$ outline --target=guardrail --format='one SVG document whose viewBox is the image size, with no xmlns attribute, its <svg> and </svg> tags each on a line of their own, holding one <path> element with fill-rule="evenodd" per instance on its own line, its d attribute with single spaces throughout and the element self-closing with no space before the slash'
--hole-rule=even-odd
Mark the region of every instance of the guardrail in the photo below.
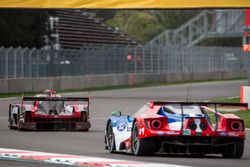
<svg viewBox="0 0 250 167">
<path fill-rule="evenodd" d="M 164 73 L 160 74 L 156 73 L 146 74 L 136 74 L 132 73 L 128 74 L 113 74 L 93 75 L 77 76 L 51 77 L 29 78 L 20 78 L 12 79 L 14 78 L 6 79 L 0 79 L 0 93 L 33 92 L 39 92 L 43 91 L 48 88 L 56 90 L 70 90 L 75 89 L 98 88 L 103 87 L 118 86 L 131 85 L 143 83 L 159 83 L 182 82 L 188 81 L 207 80 L 215 80 L 232 79 L 236 79 L 246 77 L 246 73 L 242 71 L 243 72 L 217 72 L 195 73 Z"/>
</svg>

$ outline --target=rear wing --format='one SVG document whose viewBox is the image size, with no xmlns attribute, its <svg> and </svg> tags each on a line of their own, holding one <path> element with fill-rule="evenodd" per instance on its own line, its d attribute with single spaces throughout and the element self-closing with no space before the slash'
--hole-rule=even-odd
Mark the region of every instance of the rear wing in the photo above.
<svg viewBox="0 0 250 167">
<path fill-rule="evenodd" d="M 217 102 L 168 102 L 156 101 L 154 101 L 149 103 L 152 103 L 154 105 L 163 105 L 174 104 L 183 106 L 186 105 L 192 105 L 207 106 L 230 106 L 241 107 L 248 108 L 248 103 L 233 103 Z"/>
<path fill-rule="evenodd" d="M 23 97 L 22 100 L 25 101 L 87 101 L 89 103 L 90 100 L 89 99 L 91 98 L 87 97 Z"/>
<path fill-rule="evenodd" d="M 88 112 L 89 112 L 90 96 L 88 97 L 22 97 L 22 104 L 23 106 L 23 102 L 26 101 L 83 101 L 87 102 L 87 104 Z"/>
<path fill-rule="evenodd" d="M 214 106 L 215 111 L 216 115 L 215 119 L 216 123 L 215 127 L 215 131 L 217 131 L 218 123 L 218 118 L 217 111 L 218 113 L 217 107 L 220 106 L 227 106 L 242 107 L 240 108 L 244 110 L 248 110 L 248 103 L 233 103 L 217 102 L 168 102 L 158 101 L 154 101 L 149 103 L 149 105 L 152 109 L 154 106 L 154 105 L 158 105 L 159 106 L 171 104 L 176 105 L 180 105 L 181 109 L 181 113 L 182 121 L 181 130 L 183 133 L 183 122 L 184 118 L 183 106 L 191 105 L 206 106 Z"/>
</svg>

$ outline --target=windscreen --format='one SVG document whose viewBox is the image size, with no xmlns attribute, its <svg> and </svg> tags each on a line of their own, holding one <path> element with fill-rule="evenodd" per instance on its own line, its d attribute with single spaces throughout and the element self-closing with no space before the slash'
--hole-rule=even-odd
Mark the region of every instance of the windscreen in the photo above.
<svg viewBox="0 0 250 167">
<path fill-rule="evenodd" d="M 172 105 L 166 105 L 165 108 L 165 112 L 169 112 L 175 114 L 182 114 L 182 110 L 183 110 L 183 114 L 203 114 L 203 112 L 200 107 L 201 106 L 195 105 L 182 105 L 182 108 L 181 105 L 174 105 L 170 104 Z"/>
</svg>

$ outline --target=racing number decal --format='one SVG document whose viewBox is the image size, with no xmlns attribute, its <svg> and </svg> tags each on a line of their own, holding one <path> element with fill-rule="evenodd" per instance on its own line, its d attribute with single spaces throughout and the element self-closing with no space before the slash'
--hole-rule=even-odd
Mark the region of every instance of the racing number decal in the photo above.
<svg viewBox="0 0 250 167">
<path fill-rule="evenodd" d="M 139 128 L 139 135 L 144 135 L 145 130 L 143 126 L 142 128 Z"/>
</svg>

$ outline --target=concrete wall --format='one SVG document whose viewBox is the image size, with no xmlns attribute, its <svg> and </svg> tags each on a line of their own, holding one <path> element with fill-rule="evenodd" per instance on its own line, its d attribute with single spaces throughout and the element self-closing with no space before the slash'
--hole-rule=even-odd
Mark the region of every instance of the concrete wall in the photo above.
<svg viewBox="0 0 250 167">
<path fill-rule="evenodd" d="M 132 85 L 140 83 L 160 83 L 167 82 L 165 83 L 184 81 L 207 80 L 217 80 L 230 79 L 243 78 L 247 76 L 247 72 L 212 72 L 210 73 L 185 73 L 163 74 L 119 74 L 97 75 L 80 76 L 64 77 L 45 77 L 41 78 L 5 79 L 0 79 L 0 93 L 6 93 L 29 92 L 37 92 L 42 91 L 48 88 L 51 88 L 56 90 L 79 89 L 94 87 L 120 86 L 123 85 Z"/>
</svg>

